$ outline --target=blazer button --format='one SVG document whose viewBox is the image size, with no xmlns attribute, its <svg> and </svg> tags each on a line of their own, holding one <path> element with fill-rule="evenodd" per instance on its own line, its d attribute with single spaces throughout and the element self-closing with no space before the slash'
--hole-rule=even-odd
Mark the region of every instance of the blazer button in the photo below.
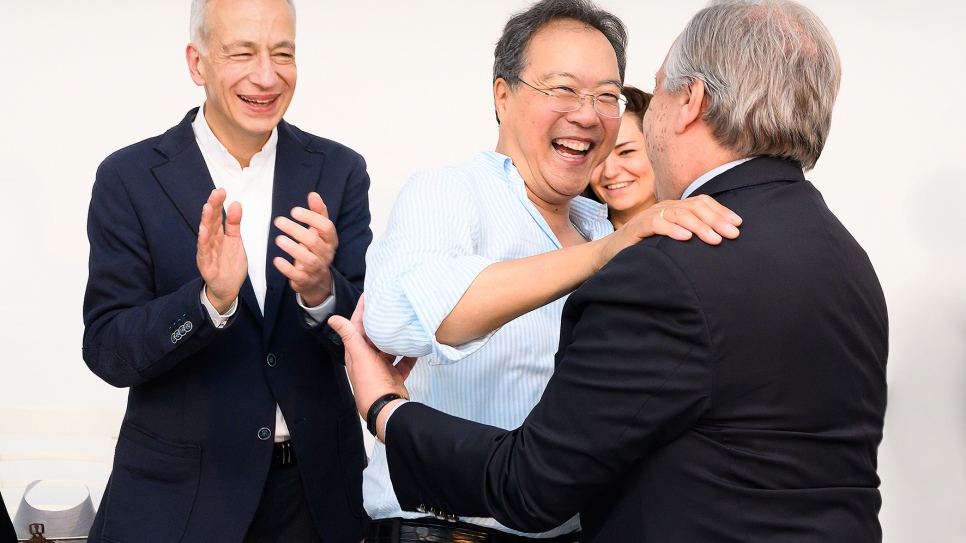
<svg viewBox="0 0 966 543">
<path fill-rule="evenodd" d="M 277 362 L 277 358 L 276 357 L 273 353 L 269 353 L 267 357 L 267 365 L 270 367 L 275 367 Z"/>
<path fill-rule="evenodd" d="M 262 428 L 258 430 L 258 438 L 261 440 L 268 440 L 272 435 L 272 433 L 270 429 L 265 427 L 262 427 Z"/>
</svg>

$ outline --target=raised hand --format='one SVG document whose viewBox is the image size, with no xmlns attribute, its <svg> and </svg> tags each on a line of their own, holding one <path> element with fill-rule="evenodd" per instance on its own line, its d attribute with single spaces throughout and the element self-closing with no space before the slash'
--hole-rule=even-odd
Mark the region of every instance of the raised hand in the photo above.
<svg viewBox="0 0 966 543">
<path fill-rule="evenodd" d="M 395 393 L 408 398 L 408 391 L 403 383 L 416 362 L 415 358 L 404 358 L 394 365 L 396 356 L 380 351 L 366 337 L 362 323 L 364 308 L 364 298 L 360 298 L 352 317 L 351 322 L 343 317 L 336 315 L 329 318 L 328 323 L 340 336 L 345 348 L 345 363 L 360 415 L 365 418 L 371 405 L 384 394 Z"/>
<path fill-rule="evenodd" d="M 670 200 L 660 202 L 638 214 L 613 234 L 603 239 L 594 267 L 598 270 L 623 249 L 653 235 L 663 235 L 679 241 L 688 241 L 694 234 L 707 244 L 716 245 L 722 243 L 722 238 L 735 239 L 739 234 L 738 227 L 743 222 L 739 216 L 707 195 L 700 195 L 683 200 Z"/>
<path fill-rule="evenodd" d="M 221 188 L 212 191 L 203 209 L 199 230 L 196 261 L 199 270 L 206 283 L 206 296 L 219 313 L 225 314 L 237 297 L 248 273 L 248 263 L 240 232 L 240 223 L 242 215 L 241 203 L 233 202 L 228 208 L 223 225 L 223 205 L 227 197 L 226 191 Z"/>
<path fill-rule="evenodd" d="M 334 225 L 327 215 L 327 209 L 321 197 L 317 193 L 313 192 L 308 194 L 308 209 L 299 207 L 293 208 L 291 214 L 294 221 L 285 217 L 277 217 L 273 224 L 288 236 L 279 235 L 276 239 L 276 244 L 293 258 L 292 264 L 282 257 L 276 257 L 273 262 L 277 269 L 289 279 L 292 289 L 300 294 L 305 305 L 309 307 L 316 307 L 325 301 L 331 293 L 332 281 L 329 267 L 333 260 L 338 243 L 337 233 Z M 308 226 L 302 226 L 299 222 Z"/>
</svg>

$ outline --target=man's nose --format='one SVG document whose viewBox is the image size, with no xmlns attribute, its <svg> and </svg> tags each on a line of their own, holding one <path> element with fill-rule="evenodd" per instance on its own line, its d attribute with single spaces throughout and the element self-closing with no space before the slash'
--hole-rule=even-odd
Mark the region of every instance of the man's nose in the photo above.
<svg viewBox="0 0 966 543">
<path fill-rule="evenodd" d="M 583 99 L 579 108 L 576 110 L 568 114 L 568 118 L 573 122 L 577 123 L 583 126 L 591 126 L 596 125 L 599 121 L 598 114 L 594 108 L 594 96 L 582 96 Z"/>
<path fill-rule="evenodd" d="M 278 82 L 278 76 L 275 65 L 268 54 L 258 56 L 252 72 L 250 76 L 250 80 L 257 85 L 263 88 L 271 88 Z"/>
</svg>

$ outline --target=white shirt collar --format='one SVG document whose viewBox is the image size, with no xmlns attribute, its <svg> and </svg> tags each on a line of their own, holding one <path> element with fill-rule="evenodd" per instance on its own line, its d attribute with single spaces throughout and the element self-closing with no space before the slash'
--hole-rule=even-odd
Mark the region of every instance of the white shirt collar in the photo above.
<svg viewBox="0 0 966 543">
<path fill-rule="evenodd" d="M 204 111 L 205 104 L 201 105 L 192 123 L 192 127 L 198 144 L 207 155 L 211 159 L 230 171 L 241 171 L 242 169 L 239 163 L 213 133 L 205 118 Z M 253 156 L 250 162 L 250 167 L 258 168 L 266 161 L 273 156 L 277 146 L 278 132 L 277 126 L 273 129 L 269 139 L 260 151 Z"/>
<path fill-rule="evenodd" d="M 749 157 L 730 162 L 713 169 L 701 176 L 689 185 L 681 197 L 682 200 L 688 197 L 699 188 L 707 182 L 725 172 L 756 157 Z"/>
</svg>

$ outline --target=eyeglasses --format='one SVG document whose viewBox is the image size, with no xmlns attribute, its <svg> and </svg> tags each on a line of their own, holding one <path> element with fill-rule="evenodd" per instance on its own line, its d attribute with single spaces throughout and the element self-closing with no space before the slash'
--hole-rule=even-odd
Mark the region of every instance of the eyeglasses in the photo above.
<svg viewBox="0 0 966 543">
<path fill-rule="evenodd" d="M 564 86 L 560 86 L 549 89 L 540 89 L 520 79 L 518 80 L 524 84 L 534 90 L 547 96 L 550 110 L 561 113 L 568 113 L 580 109 L 587 97 L 593 97 L 593 108 L 599 115 L 609 118 L 620 118 L 625 111 L 627 100 L 624 96 L 615 93 L 587 94 L 580 93 L 571 88 Z"/>
</svg>

